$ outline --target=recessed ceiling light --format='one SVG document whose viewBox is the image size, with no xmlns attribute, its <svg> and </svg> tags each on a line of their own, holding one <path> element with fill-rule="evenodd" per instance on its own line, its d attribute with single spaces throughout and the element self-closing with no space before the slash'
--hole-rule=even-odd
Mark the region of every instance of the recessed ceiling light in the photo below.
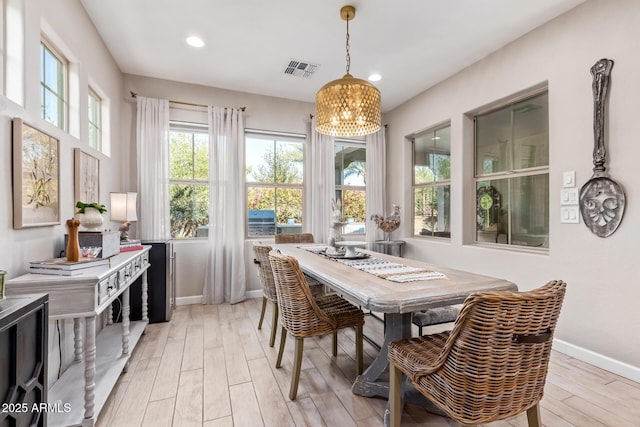
<svg viewBox="0 0 640 427">
<path fill-rule="evenodd" d="M 369 81 L 374 82 L 381 80 L 382 76 L 379 74 L 373 73 L 375 74 L 371 74 L 368 78 Z"/>
<path fill-rule="evenodd" d="M 187 38 L 186 41 L 190 46 L 197 47 L 202 47 L 206 44 L 203 41 L 203 40 L 196 36 L 191 36 Z"/>
</svg>

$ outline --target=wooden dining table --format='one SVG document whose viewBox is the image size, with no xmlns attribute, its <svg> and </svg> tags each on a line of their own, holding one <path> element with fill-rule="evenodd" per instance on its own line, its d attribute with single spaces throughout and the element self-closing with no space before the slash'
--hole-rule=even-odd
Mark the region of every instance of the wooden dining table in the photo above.
<svg viewBox="0 0 640 427">
<path fill-rule="evenodd" d="M 326 256 L 309 251 L 310 245 L 291 244 L 275 245 L 284 254 L 295 257 L 304 273 L 313 277 L 356 305 L 374 312 L 384 313 L 385 321 L 384 341 L 377 357 L 355 381 L 351 389 L 354 394 L 370 397 L 379 396 L 389 398 L 389 384 L 383 375 L 388 367 L 388 344 L 393 341 L 412 337 L 411 313 L 415 311 L 461 303 L 473 292 L 484 291 L 517 290 L 517 286 L 512 282 L 502 279 L 438 266 L 423 262 L 364 250 L 360 251 L 373 257 L 417 268 L 431 270 L 444 274 L 446 278 L 412 281 L 400 283 L 388 280 L 344 264 Z M 406 393 L 405 402 L 422 404 L 424 399 L 416 394 Z"/>
</svg>

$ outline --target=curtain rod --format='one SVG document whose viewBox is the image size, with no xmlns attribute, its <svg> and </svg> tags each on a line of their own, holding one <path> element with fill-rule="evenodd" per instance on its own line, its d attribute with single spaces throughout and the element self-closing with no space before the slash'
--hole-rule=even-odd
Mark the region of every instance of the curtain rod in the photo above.
<svg viewBox="0 0 640 427">
<path fill-rule="evenodd" d="M 169 100 L 170 103 L 178 104 L 183 105 L 199 107 L 208 107 L 207 105 L 194 103 L 187 102 L 181 101 Z M 135 99 L 138 95 L 138 94 L 132 91 L 130 91 L 131 96 Z M 239 109 L 244 112 L 246 109 L 246 107 L 240 107 Z M 225 107 L 226 111 L 227 107 Z"/>
</svg>

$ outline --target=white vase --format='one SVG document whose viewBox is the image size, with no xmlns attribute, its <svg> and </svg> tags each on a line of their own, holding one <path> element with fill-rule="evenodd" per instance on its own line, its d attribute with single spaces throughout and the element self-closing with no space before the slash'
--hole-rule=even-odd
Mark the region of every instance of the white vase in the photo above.
<svg viewBox="0 0 640 427">
<path fill-rule="evenodd" d="M 103 218 L 100 212 L 96 209 L 87 207 L 85 210 L 84 214 L 78 214 L 78 218 L 82 226 L 88 230 L 98 230 L 103 224 Z"/>
</svg>

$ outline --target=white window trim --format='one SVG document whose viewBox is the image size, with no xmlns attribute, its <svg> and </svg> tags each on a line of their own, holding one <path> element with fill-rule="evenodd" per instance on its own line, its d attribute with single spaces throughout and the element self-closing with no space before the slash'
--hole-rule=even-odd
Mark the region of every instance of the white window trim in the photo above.
<svg viewBox="0 0 640 427">
<path fill-rule="evenodd" d="M 411 206 L 412 210 L 411 216 L 412 220 L 411 231 L 412 229 L 412 237 L 423 239 L 434 239 L 450 241 L 451 237 L 423 235 L 419 234 L 415 228 L 415 206 L 416 202 L 415 197 L 415 193 L 417 189 L 426 188 L 433 188 L 449 186 L 451 191 L 451 178 L 444 180 L 437 180 L 432 182 L 416 184 L 415 179 L 415 139 L 420 136 L 427 134 L 432 134 L 439 130 L 446 128 L 451 129 L 451 123 L 448 121 L 426 129 L 411 136 L 412 150 L 412 168 L 411 172 L 412 188 L 411 198 L 412 202 Z M 451 143 L 448 153 L 451 158 Z M 451 210 L 449 213 L 449 217 L 451 220 Z"/>
<path fill-rule="evenodd" d="M 335 138 L 334 141 L 334 163 L 335 161 L 335 147 L 338 145 L 347 147 L 364 148 L 365 150 L 365 157 L 366 155 L 366 141 L 352 139 L 340 138 Z M 347 185 L 335 184 L 334 193 L 339 190 L 342 192 L 351 190 L 352 191 L 361 191 L 365 193 L 365 199 L 367 194 L 366 188 L 366 184 L 361 186 Z M 364 233 L 348 233 L 349 236 L 366 236 L 367 227 L 366 224 L 366 219 L 365 217 Z"/>
<path fill-rule="evenodd" d="M 88 88 L 88 97 L 92 97 L 96 99 L 96 119 L 97 123 L 93 123 L 90 116 L 88 119 L 89 136 L 91 134 L 90 130 L 92 125 L 97 129 L 97 147 L 92 147 L 101 152 L 102 152 L 102 142 L 103 137 L 102 122 L 102 110 L 103 100 L 90 85 Z M 89 137 L 89 145 L 91 148 L 91 142 Z"/>
<path fill-rule="evenodd" d="M 303 150 L 303 182 L 298 184 L 292 183 L 267 183 L 251 181 L 246 181 L 246 173 L 244 177 L 245 183 L 244 203 L 245 205 L 244 219 L 245 239 L 250 240 L 257 240 L 275 237 L 275 235 L 253 236 L 249 235 L 247 200 L 249 188 L 279 188 L 300 189 L 302 193 L 302 232 L 304 232 L 306 226 L 304 220 L 307 216 L 305 205 L 307 174 L 308 167 L 307 163 L 309 160 L 306 135 L 302 134 L 274 131 L 253 129 L 245 128 L 245 151 L 247 138 L 262 139 L 275 143 L 276 141 L 301 143 Z M 245 167 L 247 166 L 245 155 Z"/>
<path fill-rule="evenodd" d="M 41 38 L 41 44 L 43 44 L 47 50 L 49 50 L 57 60 L 61 62 L 62 66 L 63 81 L 62 102 L 63 106 L 62 117 L 62 124 L 59 128 L 64 131 L 68 131 L 69 121 L 69 62 L 59 49 L 58 49 L 50 42 L 46 36 L 42 35 Z M 49 87 L 40 79 L 40 88 L 44 88 L 50 90 L 56 97 L 60 98 L 60 95 Z M 42 114 L 42 107 L 44 100 L 41 93 L 40 105 L 41 113 L 41 117 L 44 121 Z M 44 63 L 40 63 L 40 68 L 44 67 Z M 41 62 L 44 58 L 40 58 Z"/>
<path fill-rule="evenodd" d="M 192 122 L 174 121 L 170 121 L 169 132 L 198 133 L 208 135 L 208 125 L 206 124 Z M 168 185 L 174 184 L 210 186 L 210 180 L 196 179 L 169 179 Z M 200 241 L 208 239 L 208 237 L 195 237 L 172 237 L 172 240 L 184 242 L 195 241 Z M 211 173 L 211 167 L 209 164 L 209 173 Z M 210 218 L 212 212 L 208 212 Z M 211 146 L 209 142 L 209 150 Z M 192 157 L 194 154 L 192 149 L 192 151 Z"/>
<path fill-rule="evenodd" d="M 478 174 L 477 168 L 477 117 L 483 115 L 487 114 L 513 104 L 516 104 L 530 98 L 549 93 L 549 89 L 547 85 L 543 85 L 527 90 L 521 92 L 511 97 L 506 98 L 471 112 L 467 116 L 471 118 L 473 123 L 473 193 L 476 194 L 478 182 L 532 176 L 547 175 L 550 179 L 550 165 L 519 169 L 513 169 L 500 172 L 484 174 Z M 528 246 L 516 245 L 508 243 L 501 243 L 481 242 L 477 240 L 478 236 L 475 223 L 476 219 L 474 213 L 473 236 L 472 242 L 475 246 L 506 250 L 510 251 L 543 254 L 548 254 L 550 249 L 551 229 L 550 226 L 547 238 L 549 241 L 549 247 L 544 248 Z M 473 212 L 477 210 L 476 200 L 474 196 L 473 201 Z M 549 199 L 549 208 L 551 204 Z M 510 232 L 507 237 L 510 238 Z M 551 191 L 549 193 L 551 197 Z"/>
</svg>

